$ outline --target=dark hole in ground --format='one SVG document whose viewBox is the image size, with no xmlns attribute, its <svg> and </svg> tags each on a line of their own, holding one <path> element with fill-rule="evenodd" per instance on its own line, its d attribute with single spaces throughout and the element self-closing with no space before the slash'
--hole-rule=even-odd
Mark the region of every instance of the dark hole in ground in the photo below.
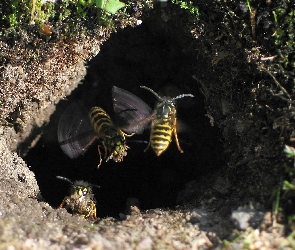
<svg viewBox="0 0 295 250">
<path fill-rule="evenodd" d="M 83 84 L 78 87 L 66 101 L 62 101 L 57 105 L 57 109 L 38 143 L 26 156 L 25 160 L 35 173 L 42 195 L 47 202 L 54 207 L 58 206 L 68 191 L 69 183 L 56 179 L 57 174 L 73 180 L 84 180 L 102 187 L 94 190 L 98 205 L 98 216 L 118 216 L 119 212 L 124 212 L 126 199 L 135 196 L 140 202 L 140 208 L 144 209 L 175 206 L 178 193 L 189 181 L 198 179 L 203 175 L 219 169 L 224 162 L 222 146 L 219 131 L 216 127 L 211 127 L 209 120 L 205 115 L 204 101 L 195 81 L 192 77 L 197 68 L 201 68 L 206 61 L 196 59 L 196 52 L 184 46 L 190 42 L 190 37 L 184 37 L 179 28 L 176 35 L 170 33 L 147 20 L 141 26 L 120 31 L 112 36 L 102 47 L 99 55 L 89 63 L 88 73 Z M 73 99 L 80 99 L 88 109 L 95 104 L 105 109 L 108 113 L 112 114 L 111 88 L 114 84 L 135 94 L 152 106 L 157 99 L 149 92 L 138 87 L 142 85 L 146 85 L 162 95 L 167 93 L 173 96 L 184 93 L 192 93 L 196 98 L 185 98 L 178 101 L 178 118 L 189 128 L 184 132 L 179 134 L 180 143 L 184 151 L 183 155 L 178 151 L 174 139 L 164 155 L 157 157 L 151 149 L 144 153 L 146 144 L 129 142 L 130 150 L 122 163 L 104 162 L 100 168 L 96 168 L 99 161 L 99 156 L 97 152 L 97 145 L 93 145 L 85 155 L 73 160 L 69 159 L 61 150 L 57 141 L 57 125 L 62 112 Z M 149 140 L 149 130 L 146 133 L 131 139 Z M 202 77 L 204 72 L 197 70 Z"/>
</svg>

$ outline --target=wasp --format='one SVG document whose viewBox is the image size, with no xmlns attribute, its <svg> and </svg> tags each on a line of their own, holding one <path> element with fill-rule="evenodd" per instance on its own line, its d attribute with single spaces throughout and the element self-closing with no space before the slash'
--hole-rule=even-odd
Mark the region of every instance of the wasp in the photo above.
<svg viewBox="0 0 295 250">
<path fill-rule="evenodd" d="M 86 219 L 97 219 L 96 212 L 96 199 L 95 201 L 94 195 L 92 191 L 92 187 L 95 187 L 99 188 L 99 186 L 95 185 L 93 185 L 85 181 L 80 180 L 72 182 L 71 180 L 65 177 L 59 176 L 55 176 L 59 179 L 64 180 L 70 183 L 71 185 L 70 191 L 70 195 L 65 197 L 59 207 L 59 209 L 64 207 L 68 210 L 70 210 L 73 214 L 77 214 Z"/>
<path fill-rule="evenodd" d="M 116 162 L 123 161 L 123 157 L 127 155 L 127 149 L 129 148 L 126 143 L 125 136 L 132 136 L 126 134 L 121 130 L 117 128 L 108 114 L 100 107 L 95 107 L 91 108 L 90 112 L 87 112 L 81 103 L 77 102 L 73 102 L 64 112 L 60 119 L 58 127 L 58 140 L 63 151 L 66 154 L 73 159 L 84 154 L 97 138 L 100 142 L 98 148 L 98 152 L 100 156 L 100 160 L 98 167 L 102 164 L 102 154 L 100 148 L 102 145 L 105 153 L 104 157 L 107 162 L 110 158 Z"/>
<path fill-rule="evenodd" d="M 186 97 L 195 97 L 191 94 L 182 94 L 172 98 L 167 96 L 161 97 L 153 90 L 145 86 L 140 86 L 140 87 L 149 91 L 155 95 L 158 99 L 153 111 L 146 103 L 136 96 L 129 92 L 118 87 L 114 86 L 112 91 L 113 97 L 113 105 L 115 111 L 121 119 L 125 121 L 126 125 L 122 130 L 128 133 L 135 133 L 139 134 L 143 132 L 144 129 L 150 127 L 150 139 L 145 152 L 146 152 L 150 146 L 153 149 L 157 156 L 159 156 L 167 149 L 171 142 L 174 134 L 177 147 L 182 154 L 184 152 L 180 146 L 177 133 L 176 100 Z"/>
</svg>

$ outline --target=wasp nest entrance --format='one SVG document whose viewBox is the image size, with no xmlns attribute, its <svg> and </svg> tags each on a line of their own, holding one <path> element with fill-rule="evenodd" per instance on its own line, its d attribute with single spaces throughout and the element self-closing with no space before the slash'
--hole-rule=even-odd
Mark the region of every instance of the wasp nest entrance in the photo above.
<svg viewBox="0 0 295 250">
<path fill-rule="evenodd" d="M 112 36 L 102 47 L 100 53 L 89 64 L 88 72 L 83 83 L 66 100 L 59 103 L 57 109 L 38 144 L 28 154 L 25 159 L 32 168 L 36 176 L 42 195 L 52 206 L 57 207 L 68 193 L 69 183 L 61 181 L 55 176 L 63 176 L 73 181 L 82 180 L 100 186 L 100 189 L 93 189 L 97 203 L 97 216 L 117 216 L 120 212 L 124 212 L 129 201 L 139 202 L 139 208 L 144 209 L 163 207 L 173 207 L 181 202 L 185 202 L 180 191 L 184 189 L 187 183 L 197 180 L 203 175 L 220 168 L 224 164 L 223 150 L 220 140 L 219 130 L 211 125 L 204 106 L 204 96 L 200 93 L 198 84 L 194 77 L 196 71 L 202 76 L 202 66 L 207 63 L 190 45 L 193 41 L 191 36 L 187 35 L 178 27 L 179 35 L 172 34 L 171 30 L 175 28 L 168 25 L 160 27 L 164 23 L 146 19 L 141 26 L 120 31 Z M 195 98 L 182 98 L 177 101 L 178 135 L 179 142 L 184 153 L 179 152 L 174 138 L 166 151 L 158 157 L 151 148 L 144 152 L 150 135 L 149 128 L 142 134 L 126 138 L 129 149 L 122 162 L 103 161 L 99 169 L 97 169 L 100 159 L 98 152 L 98 143 L 94 143 L 84 155 L 72 160 L 62 152 L 57 139 L 57 131 L 59 119 L 67 106 L 77 98 L 89 111 L 92 106 L 98 106 L 102 108 L 113 117 L 113 110 L 112 89 L 114 85 L 131 92 L 153 108 L 157 98 L 150 92 L 139 87 L 142 85 L 147 86 L 162 96 L 168 96 L 175 97 L 184 93 L 191 93 Z"/>
</svg>

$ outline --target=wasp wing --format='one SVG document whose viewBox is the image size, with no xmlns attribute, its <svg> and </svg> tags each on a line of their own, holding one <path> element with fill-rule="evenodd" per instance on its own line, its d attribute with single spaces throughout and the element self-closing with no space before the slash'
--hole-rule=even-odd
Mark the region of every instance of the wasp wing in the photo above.
<svg viewBox="0 0 295 250">
<path fill-rule="evenodd" d="M 67 107 L 60 119 L 58 126 L 58 139 L 61 148 L 65 154 L 72 158 L 76 158 L 80 155 L 84 154 L 97 137 L 94 131 L 89 117 L 89 113 L 79 101 L 75 101 Z"/>
<path fill-rule="evenodd" d="M 115 86 L 113 86 L 112 93 L 114 111 L 119 121 L 119 124 L 122 123 L 124 124 L 121 129 L 125 132 L 129 134 L 134 133 L 141 134 L 145 128 L 147 128 L 151 120 L 151 116 L 153 111 L 146 103 L 136 96 L 128 91 Z"/>
</svg>

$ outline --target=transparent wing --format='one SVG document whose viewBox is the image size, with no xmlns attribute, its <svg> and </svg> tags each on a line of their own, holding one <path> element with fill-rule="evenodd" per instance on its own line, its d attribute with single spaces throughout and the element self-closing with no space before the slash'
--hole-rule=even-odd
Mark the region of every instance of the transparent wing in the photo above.
<svg viewBox="0 0 295 250">
<path fill-rule="evenodd" d="M 142 133 L 144 129 L 148 127 L 151 120 L 152 115 L 153 111 L 146 103 L 136 96 L 128 91 L 115 86 L 114 85 L 112 91 L 113 101 L 113 105 L 116 116 L 116 121 L 121 129 L 125 132 L 129 134 L 133 133 L 140 134 Z"/>
<path fill-rule="evenodd" d="M 76 101 L 69 105 L 64 112 L 60 119 L 58 126 L 58 139 L 61 148 L 63 152 L 71 158 L 76 158 L 80 155 L 84 154 L 88 148 L 94 141 L 97 137 L 94 131 L 90 120 L 88 111 L 84 107 L 80 102 Z"/>
</svg>

